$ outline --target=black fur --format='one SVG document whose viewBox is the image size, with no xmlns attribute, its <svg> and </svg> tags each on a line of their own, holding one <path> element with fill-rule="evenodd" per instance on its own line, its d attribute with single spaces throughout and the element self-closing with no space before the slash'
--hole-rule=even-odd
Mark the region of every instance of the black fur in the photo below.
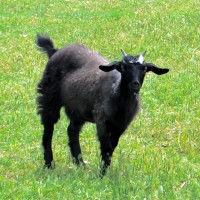
<svg viewBox="0 0 200 200">
<path fill-rule="evenodd" d="M 79 142 L 79 134 L 81 129 L 85 122 L 89 122 L 96 123 L 97 133 L 99 139 L 102 159 L 101 175 L 103 176 L 106 172 L 106 168 L 110 165 L 112 155 L 114 150 L 118 143 L 120 137 L 138 112 L 140 108 L 140 101 L 139 92 L 143 82 L 146 71 L 151 71 L 157 74 L 163 74 L 168 72 L 168 69 L 162 69 L 150 63 L 138 63 L 134 61 L 140 56 L 129 56 L 127 60 L 125 53 L 122 61 L 117 61 L 110 63 L 98 54 L 83 46 L 75 44 L 67 46 L 59 50 L 55 49 L 52 41 L 49 37 L 37 35 L 37 43 L 40 48 L 49 55 L 49 59 L 42 78 L 38 85 L 38 89 L 39 97 L 37 98 L 38 108 L 38 112 L 41 117 L 41 121 L 44 126 L 43 140 L 45 167 L 52 168 L 53 155 L 51 145 L 54 125 L 58 120 L 60 116 L 60 110 L 63 105 L 70 120 L 70 124 L 67 130 L 69 138 L 69 144 L 74 163 L 79 164 L 84 163 L 81 154 L 81 150 Z"/>
<path fill-rule="evenodd" d="M 42 51 L 46 53 L 47 53 L 48 57 L 51 58 L 51 56 L 58 50 L 54 48 L 54 45 L 52 40 L 47 36 L 37 35 L 36 45 L 37 43 L 37 45 L 41 50 Z"/>
</svg>

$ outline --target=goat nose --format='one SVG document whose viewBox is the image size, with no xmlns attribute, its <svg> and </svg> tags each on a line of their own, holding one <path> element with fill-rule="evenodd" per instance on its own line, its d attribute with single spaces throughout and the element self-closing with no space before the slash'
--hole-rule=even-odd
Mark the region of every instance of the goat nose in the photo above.
<svg viewBox="0 0 200 200">
<path fill-rule="evenodd" d="M 139 88 L 140 86 L 139 82 L 135 81 L 133 82 L 132 82 L 131 86 L 134 88 Z"/>
</svg>

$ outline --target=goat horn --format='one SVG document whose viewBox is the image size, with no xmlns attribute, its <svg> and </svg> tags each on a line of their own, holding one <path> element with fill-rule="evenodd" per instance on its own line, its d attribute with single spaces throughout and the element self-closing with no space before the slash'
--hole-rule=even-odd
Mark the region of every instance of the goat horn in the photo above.
<svg viewBox="0 0 200 200">
<path fill-rule="evenodd" d="M 144 51 L 141 55 L 144 57 L 145 56 L 147 51 Z"/>
<path fill-rule="evenodd" d="M 127 55 L 123 49 L 121 49 L 121 51 L 124 57 L 127 56 Z"/>
</svg>

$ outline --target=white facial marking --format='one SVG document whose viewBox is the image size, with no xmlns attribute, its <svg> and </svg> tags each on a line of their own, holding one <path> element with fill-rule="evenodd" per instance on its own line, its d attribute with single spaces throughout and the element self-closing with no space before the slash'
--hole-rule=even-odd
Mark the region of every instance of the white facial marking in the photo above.
<svg viewBox="0 0 200 200">
<path fill-rule="evenodd" d="M 143 55 L 139 55 L 139 57 L 137 61 L 138 63 L 142 64 L 144 61 L 144 56 Z"/>
</svg>

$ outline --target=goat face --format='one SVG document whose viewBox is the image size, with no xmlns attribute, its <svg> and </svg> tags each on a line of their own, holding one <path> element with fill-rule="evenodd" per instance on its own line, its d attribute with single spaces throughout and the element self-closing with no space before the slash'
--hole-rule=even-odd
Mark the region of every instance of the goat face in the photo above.
<svg viewBox="0 0 200 200">
<path fill-rule="evenodd" d="M 115 61 L 107 65 L 100 65 L 99 67 L 102 71 L 107 72 L 111 71 L 115 69 L 119 71 L 122 75 L 122 80 L 125 84 L 127 87 L 129 92 L 135 94 L 139 93 L 141 87 L 143 83 L 146 72 L 152 71 L 153 72 L 158 75 L 161 75 L 166 73 L 170 70 L 168 69 L 164 69 L 160 68 L 154 64 L 150 63 L 146 63 L 144 60 L 144 56 L 146 52 L 136 56 L 132 56 L 127 54 L 122 50 L 123 57 L 122 61 Z"/>
</svg>

